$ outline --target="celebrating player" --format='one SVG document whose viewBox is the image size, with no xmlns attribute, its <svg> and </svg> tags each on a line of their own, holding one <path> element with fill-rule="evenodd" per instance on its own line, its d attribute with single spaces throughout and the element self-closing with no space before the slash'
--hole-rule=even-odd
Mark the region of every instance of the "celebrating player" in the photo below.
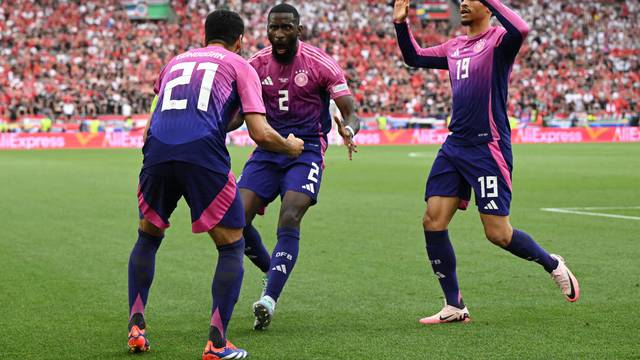
<svg viewBox="0 0 640 360">
<path fill-rule="evenodd" d="M 262 95 L 265 102 L 268 122 L 281 134 L 292 134 L 305 140 L 305 149 L 300 157 L 293 159 L 274 152 L 259 145 L 245 166 L 239 182 L 247 223 L 244 232 L 246 247 L 245 253 L 267 276 L 267 283 L 262 296 L 254 305 L 255 329 L 264 329 L 270 324 L 278 299 L 298 257 L 301 220 L 308 208 L 316 203 L 324 169 L 324 155 L 327 145 L 327 135 L 331 128 L 330 99 L 334 100 L 343 117 L 345 124 L 336 119 L 339 132 L 343 138 L 350 158 L 355 149 L 353 137 L 359 129 L 359 120 L 355 114 L 355 102 L 348 87 L 342 70 L 332 58 L 319 49 L 304 43 L 299 39 L 303 30 L 297 10 L 289 4 L 279 4 L 271 9 L 268 16 L 268 38 L 271 45 L 254 55 L 249 61 L 260 77 L 262 85 Z M 277 234 L 277 243 L 270 258 L 262 242 L 259 234 L 251 223 L 257 212 L 275 199 L 279 194 L 282 199 Z"/>
<path fill-rule="evenodd" d="M 241 232 L 245 224 L 244 212 L 233 175 L 230 170 L 230 159 L 225 144 L 226 128 L 240 107 L 248 127 L 250 135 L 262 148 L 282 154 L 287 159 L 295 158 L 303 152 L 303 141 L 291 135 L 285 140 L 266 123 L 264 105 L 260 91 L 260 81 L 254 69 L 238 55 L 241 48 L 244 29 L 243 20 L 234 12 L 219 10 L 208 15 L 205 24 L 205 47 L 191 50 L 175 57 L 163 68 L 155 84 L 156 104 L 147 133 L 143 151 L 144 157 L 138 193 L 140 216 L 139 236 L 131 254 L 129 264 L 129 300 L 130 312 L 128 345 L 132 352 L 149 351 L 144 312 L 154 274 L 155 256 L 169 223 L 169 218 L 182 195 L 191 209 L 193 233 L 208 232 L 217 246 L 218 260 L 212 286 L 212 307 L 209 340 L 203 353 L 203 359 L 240 359 L 247 357 L 247 351 L 235 348 L 226 338 L 226 330 L 240 291 L 243 275 L 243 262 L 244 240 Z"/>
<path fill-rule="evenodd" d="M 448 70 L 453 94 L 452 119 L 449 128 L 451 132 L 435 159 L 427 181 L 425 198 L 427 206 L 423 221 L 427 252 L 434 272 L 438 278 L 445 296 L 445 307 L 438 313 L 420 320 L 424 325 L 471 320 L 460 293 L 456 273 L 456 259 L 448 234 L 448 225 L 458 208 L 466 209 L 472 187 L 487 240 L 524 259 L 537 262 L 549 273 L 569 302 L 576 302 L 580 295 L 578 282 L 560 256 L 547 253 L 525 232 L 512 228 L 508 217 L 512 190 L 511 186 L 512 158 L 509 123 L 506 112 L 509 75 L 517 54 L 529 30 L 525 22 L 514 12 L 497 0 L 463 0 L 460 4 L 461 23 L 467 27 L 467 35 L 454 38 L 440 45 L 428 48 L 419 48 L 407 24 L 409 0 L 396 0 L 393 15 L 399 45 L 407 66 Z M 490 24 L 492 13 L 504 27 L 495 27 Z"/>
</svg>

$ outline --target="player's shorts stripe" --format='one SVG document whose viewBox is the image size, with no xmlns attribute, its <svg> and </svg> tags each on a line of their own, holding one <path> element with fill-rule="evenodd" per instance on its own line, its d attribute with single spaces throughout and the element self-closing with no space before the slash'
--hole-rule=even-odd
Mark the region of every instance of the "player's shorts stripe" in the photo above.
<svg viewBox="0 0 640 360">
<path fill-rule="evenodd" d="M 321 149 L 322 162 L 321 167 L 324 171 L 325 165 L 325 155 L 328 145 L 327 147 L 327 143 L 323 135 L 321 133 L 320 137 Z"/>
<path fill-rule="evenodd" d="M 327 54 L 316 48 L 305 46 L 303 49 L 315 54 L 321 58 L 323 60 L 335 70 L 335 72 L 339 73 L 343 70 L 335 63 L 335 60 Z"/>
<path fill-rule="evenodd" d="M 506 182 L 510 190 L 512 189 L 511 174 L 497 141 L 493 141 L 488 144 L 490 151 L 500 170 L 502 175 Z"/>
<path fill-rule="evenodd" d="M 340 74 L 340 72 L 336 71 L 336 68 L 330 65 L 327 60 L 325 60 L 321 58 L 317 55 L 307 51 L 304 51 L 307 49 L 303 49 L 303 54 L 304 54 L 315 60 L 326 68 L 332 73 L 336 75 Z"/>
<path fill-rule="evenodd" d="M 157 227 L 161 229 L 169 228 L 170 224 L 166 223 L 160 216 L 145 200 L 139 185 L 138 190 L 138 202 L 139 208 L 142 213 L 144 218 Z"/>
<path fill-rule="evenodd" d="M 195 233 L 199 233 L 208 231 L 215 227 L 222 219 L 229 209 L 235 199 L 237 188 L 234 176 L 232 172 L 229 172 L 227 182 L 223 188 L 216 196 L 206 209 L 202 213 L 199 219 L 192 223 L 192 231 Z"/>
<path fill-rule="evenodd" d="M 463 210 L 467 210 L 469 204 L 469 200 L 460 199 L 458 206 L 458 209 Z"/>
</svg>

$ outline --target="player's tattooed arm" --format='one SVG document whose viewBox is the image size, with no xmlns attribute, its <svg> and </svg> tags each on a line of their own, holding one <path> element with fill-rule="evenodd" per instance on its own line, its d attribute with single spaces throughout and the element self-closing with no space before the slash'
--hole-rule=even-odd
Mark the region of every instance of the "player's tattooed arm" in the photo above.
<svg viewBox="0 0 640 360">
<path fill-rule="evenodd" d="M 355 101 L 352 95 L 340 96 L 334 100 L 344 120 L 340 121 L 337 117 L 333 117 L 338 127 L 338 131 L 348 149 L 348 156 L 351 161 L 353 153 L 357 153 L 357 146 L 353 139 L 360 129 L 360 120 L 356 114 Z"/>
<path fill-rule="evenodd" d="M 231 132 L 241 127 L 244 122 L 244 116 L 239 111 L 232 119 L 227 126 L 226 130 L 227 132 Z"/>
<path fill-rule="evenodd" d="M 247 113 L 243 116 L 246 122 L 250 137 L 255 141 L 257 145 L 269 151 L 284 153 L 292 157 L 298 157 L 302 152 L 304 148 L 304 141 L 291 134 L 285 139 L 270 126 L 263 114 L 255 113 Z"/>
</svg>

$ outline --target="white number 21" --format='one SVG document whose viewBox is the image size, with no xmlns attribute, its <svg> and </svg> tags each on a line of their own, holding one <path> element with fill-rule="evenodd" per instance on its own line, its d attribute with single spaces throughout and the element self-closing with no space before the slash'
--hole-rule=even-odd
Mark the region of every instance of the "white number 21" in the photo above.
<svg viewBox="0 0 640 360">
<path fill-rule="evenodd" d="M 480 183 L 481 195 L 481 199 L 486 197 L 490 198 L 494 198 L 498 197 L 498 181 L 496 176 L 487 176 L 485 177 L 479 177 L 477 181 Z"/>
<path fill-rule="evenodd" d="M 467 57 L 456 61 L 457 72 L 456 77 L 457 80 L 469 78 L 469 72 L 470 58 Z"/>
<path fill-rule="evenodd" d="M 171 99 L 172 91 L 174 87 L 182 85 L 188 85 L 191 81 L 192 74 L 195 68 L 196 62 L 187 62 L 174 65 L 169 71 L 169 73 L 176 71 L 182 70 L 182 74 L 166 83 L 164 90 L 162 105 L 161 111 L 170 110 L 183 110 L 187 108 L 187 99 Z M 197 70 L 204 70 L 205 72 L 203 76 L 198 99 L 197 108 L 205 113 L 208 109 L 210 96 L 215 75 L 219 66 L 218 64 L 205 62 L 198 65 Z"/>
</svg>

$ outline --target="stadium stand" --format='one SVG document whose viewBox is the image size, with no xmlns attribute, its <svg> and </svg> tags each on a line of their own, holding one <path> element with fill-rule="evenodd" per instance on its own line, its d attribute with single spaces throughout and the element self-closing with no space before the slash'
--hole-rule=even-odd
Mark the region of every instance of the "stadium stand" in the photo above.
<svg viewBox="0 0 640 360">
<path fill-rule="evenodd" d="M 0 116 L 12 122 L 27 115 L 44 115 L 56 119 L 85 119 L 107 114 L 129 116 L 147 112 L 152 98 L 152 85 L 161 67 L 170 57 L 191 47 L 200 45 L 202 20 L 208 12 L 223 4 L 242 13 L 247 21 L 245 55 L 249 55 L 269 44 L 265 35 L 266 13 L 273 4 L 255 0 L 213 1 L 172 1 L 175 17 L 168 21 L 131 21 L 119 1 L 37 1 L 16 0 L 0 2 Z M 567 3 L 563 1 L 510 0 L 532 27 L 529 38 L 512 72 L 509 112 L 522 122 L 569 122 L 574 125 L 591 120 L 629 123 L 637 120 L 640 97 L 640 29 L 638 25 L 639 0 L 616 1 L 608 0 Z M 442 71 L 417 71 L 404 66 L 396 42 L 391 19 L 392 6 L 378 0 L 352 1 L 331 0 L 299 4 L 308 42 L 324 49 L 340 62 L 345 70 L 360 109 L 367 116 L 394 115 L 444 119 L 449 112 L 450 94 L 448 75 Z M 461 28 L 446 21 L 423 21 L 414 14 L 411 20 L 418 41 L 424 46 L 433 45 L 461 32 Z"/>
</svg>

